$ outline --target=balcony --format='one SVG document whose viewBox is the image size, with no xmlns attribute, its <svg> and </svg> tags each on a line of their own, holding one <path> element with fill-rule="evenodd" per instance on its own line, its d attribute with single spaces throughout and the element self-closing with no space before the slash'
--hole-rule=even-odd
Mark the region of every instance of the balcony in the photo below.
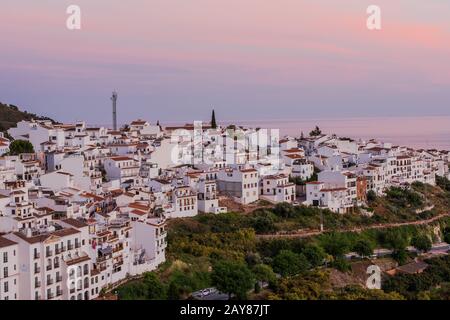
<svg viewBox="0 0 450 320">
<path fill-rule="evenodd" d="M 49 293 L 47 296 L 47 300 L 48 298 L 49 300 L 54 298 L 54 294 L 53 293 Z"/>
<path fill-rule="evenodd" d="M 58 297 L 63 295 L 63 291 L 61 290 L 57 290 L 56 295 Z"/>
<path fill-rule="evenodd" d="M 56 283 L 58 283 L 62 281 L 62 276 L 60 275 L 58 276 L 56 276 Z"/>
<path fill-rule="evenodd" d="M 112 242 L 117 240 L 119 239 L 118 235 L 111 235 L 113 236 L 109 236 L 107 240 L 108 242 Z"/>
<path fill-rule="evenodd" d="M 55 263 L 54 266 L 55 269 L 60 267 L 60 264 L 59 263 Z"/>
<path fill-rule="evenodd" d="M 157 236 L 158 238 L 165 237 L 166 237 L 167 233 L 167 231 L 163 231 L 165 232 L 161 232 L 158 236 L 158 233 Z"/>
<path fill-rule="evenodd" d="M 58 248 L 55 249 L 55 254 L 59 254 L 62 253 L 62 249 Z"/>
<path fill-rule="evenodd" d="M 113 250 L 114 254 L 115 252 L 119 252 L 119 251 L 123 250 L 124 246 L 123 248 L 123 244 L 116 246 Z"/>
<path fill-rule="evenodd" d="M 34 253 L 34 259 L 39 259 L 40 257 L 40 253 Z"/>
<path fill-rule="evenodd" d="M 46 257 L 49 257 L 53 254 L 52 250 L 47 250 L 46 253 Z"/>
<path fill-rule="evenodd" d="M 77 249 L 81 247 L 81 244 L 79 243 L 75 243 L 75 248 Z"/>
<path fill-rule="evenodd" d="M 59 249 L 61 253 L 66 251 L 66 247 L 63 246 Z"/>
<path fill-rule="evenodd" d="M 68 244 L 67 247 L 68 250 L 71 250 L 75 247 L 71 244 Z"/>
<path fill-rule="evenodd" d="M 38 281 L 36 282 L 35 283 L 35 288 L 40 288 L 41 287 L 41 283 L 42 282 Z"/>
<path fill-rule="evenodd" d="M 35 275 L 36 274 L 40 273 L 40 267 L 35 267 L 34 270 Z"/>
<path fill-rule="evenodd" d="M 49 264 L 46 268 L 47 272 L 48 271 L 52 270 L 52 266 L 50 265 Z"/>
<path fill-rule="evenodd" d="M 75 288 L 71 288 L 70 290 L 70 294 L 76 293 L 75 292 Z"/>
<path fill-rule="evenodd" d="M 54 279 L 47 279 L 47 286 L 52 285 L 54 283 L 53 280 Z"/>
</svg>

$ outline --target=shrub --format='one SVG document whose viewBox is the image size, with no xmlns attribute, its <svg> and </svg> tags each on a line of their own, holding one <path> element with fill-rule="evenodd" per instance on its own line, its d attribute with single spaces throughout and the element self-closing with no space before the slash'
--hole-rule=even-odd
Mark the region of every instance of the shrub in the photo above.
<svg viewBox="0 0 450 320">
<path fill-rule="evenodd" d="M 273 260 L 273 270 L 283 276 L 292 276 L 300 273 L 309 269 L 310 265 L 306 257 L 302 254 L 296 254 L 291 251 L 287 250 L 282 250 Z"/>
</svg>

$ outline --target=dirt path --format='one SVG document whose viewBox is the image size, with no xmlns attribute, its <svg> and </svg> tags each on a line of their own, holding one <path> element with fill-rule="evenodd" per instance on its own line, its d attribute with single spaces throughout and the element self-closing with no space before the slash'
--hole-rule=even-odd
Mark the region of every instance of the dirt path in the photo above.
<svg viewBox="0 0 450 320">
<path fill-rule="evenodd" d="M 432 223 L 446 216 L 450 216 L 450 211 L 449 213 L 445 213 L 426 220 L 421 220 L 417 221 L 396 223 L 380 224 L 360 227 L 339 229 L 332 231 L 339 232 L 361 232 L 366 230 L 377 229 L 385 229 L 389 228 L 405 226 L 414 225 L 423 225 Z M 314 231 L 309 231 L 293 233 L 289 234 L 271 234 L 257 235 L 257 238 L 263 239 L 282 238 L 305 238 L 318 235 L 332 230 L 326 230 L 322 231 L 318 230 L 312 230 Z"/>
<path fill-rule="evenodd" d="M 219 206 L 224 206 L 228 208 L 228 212 L 238 212 L 246 214 L 248 214 L 254 211 L 255 210 L 265 208 L 271 208 L 275 205 L 271 204 L 268 204 L 260 205 L 259 202 L 251 204 L 245 205 L 245 206 L 240 204 L 236 202 L 230 197 L 224 195 L 220 195 L 219 198 Z"/>
</svg>

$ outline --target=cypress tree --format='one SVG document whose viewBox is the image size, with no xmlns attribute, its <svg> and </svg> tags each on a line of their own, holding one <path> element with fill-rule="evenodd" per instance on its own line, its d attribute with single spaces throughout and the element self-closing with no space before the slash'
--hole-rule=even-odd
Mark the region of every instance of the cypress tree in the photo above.
<svg viewBox="0 0 450 320">
<path fill-rule="evenodd" d="M 211 122 L 211 126 L 213 129 L 217 128 L 216 118 L 215 117 L 215 112 L 213 108 L 212 113 Z"/>
</svg>

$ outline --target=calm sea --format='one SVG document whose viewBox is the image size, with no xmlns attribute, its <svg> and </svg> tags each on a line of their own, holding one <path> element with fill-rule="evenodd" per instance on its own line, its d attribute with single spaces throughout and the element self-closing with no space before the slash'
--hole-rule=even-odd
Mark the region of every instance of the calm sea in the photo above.
<svg viewBox="0 0 450 320">
<path fill-rule="evenodd" d="M 431 116 L 427 117 L 399 117 L 373 118 L 319 119 L 289 119 L 269 120 L 234 121 L 226 122 L 255 128 L 280 129 L 280 135 L 300 136 L 302 130 L 306 136 L 317 124 L 324 133 L 331 133 L 356 139 L 360 138 L 365 139 L 377 138 L 385 142 L 391 142 L 395 144 L 408 146 L 413 148 L 440 149 L 450 150 L 450 116 Z"/>
<path fill-rule="evenodd" d="M 219 121 L 221 125 L 235 124 L 246 127 L 272 129 L 279 129 L 281 137 L 285 135 L 299 137 L 302 131 L 306 137 L 317 124 L 324 133 L 335 134 L 342 137 L 349 137 L 357 140 L 360 138 L 366 140 L 374 138 L 386 142 L 392 142 L 393 144 L 411 147 L 418 149 L 429 149 L 450 150 L 450 116 L 428 116 L 426 117 L 410 117 L 344 118 L 340 119 L 336 118 L 328 119 L 320 118 L 257 120 L 239 120 Z M 173 125 L 182 125 L 189 122 L 192 124 L 193 120 L 183 122 L 161 122 L 162 127 Z"/>
</svg>

